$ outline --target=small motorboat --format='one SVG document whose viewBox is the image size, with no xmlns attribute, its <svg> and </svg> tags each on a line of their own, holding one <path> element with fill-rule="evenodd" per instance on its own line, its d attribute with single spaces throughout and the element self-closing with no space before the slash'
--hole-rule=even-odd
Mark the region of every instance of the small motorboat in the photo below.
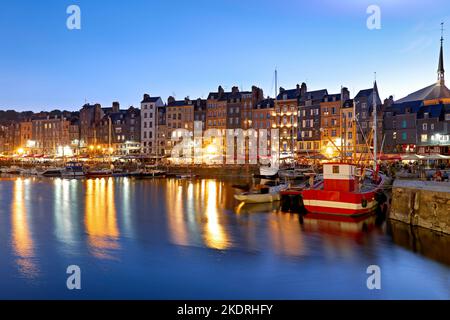
<svg viewBox="0 0 450 320">
<path fill-rule="evenodd" d="M 175 178 L 180 179 L 194 179 L 199 177 L 198 175 L 190 174 L 180 174 L 175 176 L 177 177 Z"/>
<path fill-rule="evenodd" d="M 234 198 L 239 201 L 248 204 L 265 203 L 269 203 L 281 200 L 280 199 L 280 192 L 288 188 L 288 185 L 284 184 L 280 184 L 282 185 L 272 186 L 272 187 L 264 185 L 257 185 L 254 189 L 250 191 L 237 194 L 234 195 Z"/>
<path fill-rule="evenodd" d="M 46 177 L 61 177 L 63 169 L 59 168 L 49 168 L 51 169 L 47 169 L 40 174 L 41 176 Z"/>
<path fill-rule="evenodd" d="M 14 166 L 10 167 L 10 168 L 3 171 L 4 174 L 13 175 L 19 175 L 23 174 L 24 170 L 18 167 Z"/>
<path fill-rule="evenodd" d="M 85 176 L 85 173 L 82 164 L 75 162 L 71 162 L 67 163 L 66 168 L 62 171 L 61 176 L 64 178 L 73 179 L 77 178 L 81 178 Z"/>
<path fill-rule="evenodd" d="M 98 170 L 95 170 L 89 171 L 84 175 L 88 178 L 100 178 L 111 177 L 113 174 L 112 170 L 106 169 L 102 169 Z"/>
<path fill-rule="evenodd" d="M 140 179 L 151 179 L 160 177 L 164 177 L 166 175 L 166 171 L 160 170 L 146 170 L 144 171 L 136 172 L 131 174 L 131 176 Z"/>
</svg>

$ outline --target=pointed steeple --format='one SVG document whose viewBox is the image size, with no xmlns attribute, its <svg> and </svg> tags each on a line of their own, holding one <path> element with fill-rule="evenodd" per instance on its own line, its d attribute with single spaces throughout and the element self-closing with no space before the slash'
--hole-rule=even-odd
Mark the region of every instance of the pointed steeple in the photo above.
<svg viewBox="0 0 450 320">
<path fill-rule="evenodd" d="M 441 26 L 441 40 L 440 52 L 438 68 L 438 83 L 442 85 L 446 84 L 445 83 L 445 77 L 444 79 L 445 72 L 444 68 L 443 49 L 443 40 L 444 42 L 443 33 L 444 29 L 443 27 L 444 23 L 442 21 Z"/>
</svg>

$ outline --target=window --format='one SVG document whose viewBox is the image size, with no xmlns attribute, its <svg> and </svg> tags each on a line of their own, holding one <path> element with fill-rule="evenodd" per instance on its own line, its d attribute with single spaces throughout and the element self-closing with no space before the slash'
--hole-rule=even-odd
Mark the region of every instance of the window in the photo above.
<svg viewBox="0 0 450 320">
<path fill-rule="evenodd" d="M 402 140 L 407 140 L 407 134 L 408 133 L 404 132 L 402 134 Z"/>
<path fill-rule="evenodd" d="M 426 134 L 422 134 L 421 137 L 421 142 L 427 142 L 428 140 L 428 135 Z"/>
<path fill-rule="evenodd" d="M 431 124 L 430 127 L 431 130 L 434 131 L 434 124 Z"/>
<path fill-rule="evenodd" d="M 395 130 L 392 135 L 394 141 L 395 140 L 397 139 L 397 133 Z"/>
<path fill-rule="evenodd" d="M 423 123 L 422 127 L 423 131 L 427 131 L 427 123 Z"/>
<path fill-rule="evenodd" d="M 406 120 L 402 120 L 402 128 L 407 128 L 407 121 Z"/>
<path fill-rule="evenodd" d="M 337 133 L 337 131 L 336 130 L 332 130 L 332 137 L 336 137 Z"/>
<path fill-rule="evenodd" d="M 339 174 L 339 166 L 333 166 L 332 168 L 333 174 Z"/>
</svg>

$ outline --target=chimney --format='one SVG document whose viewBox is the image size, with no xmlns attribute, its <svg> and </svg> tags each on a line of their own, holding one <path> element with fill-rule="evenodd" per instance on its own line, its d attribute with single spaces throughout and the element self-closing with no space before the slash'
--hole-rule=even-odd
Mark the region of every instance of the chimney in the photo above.
<svg viewBox="0 0 450 320">
<path fill-rule="evenodd" d="M 173 96 L 169 96 L 168 99 L 169 100 L 167 100 L 169 105 L 174 103 L 175 102 L 175 98 Z"/>
<path fill-rule="evenodd" d="M 280 94 L 284 92 L 285 90 L 282 86 L 281 88 L 280 86 L 279 91 Z"/>
<path fill-rule="evenodd" d="M 301 85 L 300 91 L 300 95 L 303 96 L 307 93 L 307 86 L 305 82 L 304 81 Z"/>
<path fill-rule="evenodd" d="M 350 99 L 350 93 L 348 89 L 349 88 L 344 87 L 343 89 L 342 87 L 342 99 L 344 103 L 345 101 Z"/>
<path fill-rule="evenodd" d="M 234 94 L 239 93 L 239 88 L 237 86 L 233 86 L 232 89 L 232 93 Z"/>
<path fill-rule="evenodd" d="M 392 95 L 390 96 L 389 97 L 389 98 L 384 100 L 384 106 L 387 107 L 388 107 L 394 104 L 394 99 Z"/>
<path fill-rule="evenodd" d="M 118 113 L 120 110 L 120 103 L 118 102 L 113 102 L 112 105 L 112 112 L 114 113 Z"/>
<path fill-rule="evenodd" d="M 145 101 L 150 99 L 150 95 L 148 94 L 144 94 L 143 99 Z"/>
</svg>

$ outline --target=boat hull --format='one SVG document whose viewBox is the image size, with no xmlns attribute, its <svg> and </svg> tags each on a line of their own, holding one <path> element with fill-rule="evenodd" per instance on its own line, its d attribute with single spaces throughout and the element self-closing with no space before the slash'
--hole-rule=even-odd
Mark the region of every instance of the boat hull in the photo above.
<svg viewBox="0 0 450 320">
<path fill-rule="evenodd" d="M 281 194 L 278 193 L 274 194 L 238 194 L 234 196 L 236 200 L 248 204 L 269 203 L 279 201 L 280 199 L 280 195 Z"/>
<path fill-rule="evenodd" d="M 374 211 L 377 206 L 377 202 L 375 198 L 376 191 L 364 193 L 357 193 L 333 191 L 315 190 L 305 190 L 303 193 L 303 203 L 306 210 L 311 213 L 332 215 L 351 216 L 359 216 L 367 214 Z"/>
</svg>

